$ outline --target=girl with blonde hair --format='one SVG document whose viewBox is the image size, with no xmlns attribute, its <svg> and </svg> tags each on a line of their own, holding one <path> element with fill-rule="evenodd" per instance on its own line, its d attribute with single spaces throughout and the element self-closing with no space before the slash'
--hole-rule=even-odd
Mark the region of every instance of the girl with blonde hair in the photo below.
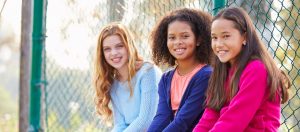
<svg viewBox="0 0 300 132">
<path fill-rule="evenodd" d="M 99 35 L 95 62 L 94 85 L 96 92 L 95 102 L 97 110 L 97 113 L 107 119 L 113 118 L 114 122 L 114 126 L 112 131 L 119 132 L 123 131 L 126 132 L 136 132 L 145 131 L 149 126 L 155 114 L 156 108 L 158 101 L 157 86 L 162 73 L 158 67 L 151 63 L 145 62 L 139 54 L 134 44 L 134 40 L 129 31 L 125 26 L 119 23 L 111 23 L 103 28 Z M 112 106 L 112 110 L 110 107 L 110 102 Z"/>
</svg>

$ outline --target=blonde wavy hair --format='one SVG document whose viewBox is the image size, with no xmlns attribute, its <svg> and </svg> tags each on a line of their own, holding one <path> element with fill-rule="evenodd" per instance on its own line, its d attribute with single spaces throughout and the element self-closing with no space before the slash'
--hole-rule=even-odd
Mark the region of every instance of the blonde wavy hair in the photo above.
<svg viewBox="0 0 300 132">
<path fill-rule="evenodd" d="M 143 60 L 141 56 L 139 55 L 134 43 L 133 37 L 128 29 L 123 25 L 117 22 L 114 22 L 109 24 L 102 29 L 98 38 L 98 42 L 97 47 L 94 66 L 94 70 L 93 83 L 95 90 L 96 91 L 94 100 L 96 107 L 96 113 L 103 117 L 105 121 L 110 121 L 112 118 L 112 111 L 109 107 L 109 102 L 110 104 L 111 98 L 110 93 L 113 80 L 118 78 L 118 73 L 116 69 L 115 69 L 106 62 L 103 51 L 103 40 L 107 37 L 113 35 L 119 35 L 124 44 L 124 45 L 127 50 L 129 58 L 128 59 L 128 64 L 127 66 L 129 74 L 128 75 L 128 81 L 130 92 L 130 96 L 134 95 L 133 94 L 133 88 L 131 84 L 129 83 L 132 79 L 139 67 L 137 66 L 137 62 L 142 62 Z"/>
</svg>

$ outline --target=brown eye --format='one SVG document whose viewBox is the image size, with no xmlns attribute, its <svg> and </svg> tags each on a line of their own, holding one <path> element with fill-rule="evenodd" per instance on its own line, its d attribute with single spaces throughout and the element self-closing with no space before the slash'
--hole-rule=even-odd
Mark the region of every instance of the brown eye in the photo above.
<svg viewBox="0 0 300 132">
<path fill-rule="evenodd" d="M 174 40 L 176 38 L 172 36 L 169 36 L 168 39 L 170 40 Z"/>
<path fill-rule="evenodd" d="M 184 35 L 183 38 L 188 38 L 190 36 L 188 35 Z"/>
<path fill-rule="evenodd" d="M 224 35 L 224 37 L 225 39 L 230 37 L 230 35 Z"/>
</svg>

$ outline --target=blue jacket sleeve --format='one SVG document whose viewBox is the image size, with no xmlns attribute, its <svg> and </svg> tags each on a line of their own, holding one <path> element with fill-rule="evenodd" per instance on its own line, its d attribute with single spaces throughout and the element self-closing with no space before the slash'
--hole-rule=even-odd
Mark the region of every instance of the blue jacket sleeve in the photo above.
<svg viewBox="0 0 300 132">
<path fill-rule="evenodd" d="M 164 74 L 161 79 L 159 83 L 158 90 L 159 95 L 159 99 L 157 111 L 155 116 L 148 130 L 148 132 L 160 132 L 166 127 L 167 127 L 172 120 L 173 119 L 173 115 L 172 111 L 168 105 L 167 100 L 167 94 L 168 94 L 166 90 L 166 85 L 165 83 L 166 75 Z"/>
<path fill-rule="evenodd" d="M 200 76 L 196 78 L 193 82 L 190 83 L 188 87 L 192 87 L 184 94 L 189 94 L 186 98 L 183 105 L 182 106 L 178 111 L 174 119 L 164 130 L 166 132 L 175 132 L 173 131 L 179 132 L 183 132 L 187 131 L 192 130 L 194 126 L 198 123 L 199 120 L 202 115 L 205 108 L 204 101 L 205 103 L 205 93 L 208 86 L 208 82 L 211 72 L 209 69 L 208 71 L 202 72 Z"/>
</svg>

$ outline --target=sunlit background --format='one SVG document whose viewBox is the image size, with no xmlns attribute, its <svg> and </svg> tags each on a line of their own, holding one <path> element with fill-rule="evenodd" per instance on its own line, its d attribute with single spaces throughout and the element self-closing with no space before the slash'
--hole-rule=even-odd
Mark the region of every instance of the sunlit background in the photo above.
<svg viewBox="0 0 300 132">
<path fill-rule="evenodd" d="M 48 84 L 44 93 L 45 98 L 43 101 L 44 107 L 42 110 L 42 121 L 47 131 L 106 131 L 110 128 L 101 122 L 100 117 L 96 116 L 94 112 L 93 97 L 93 89 L 91 85 L 91 77 L 93 57 L 99 31 L 103 25 L 120 17 L 122 22 L 132 30 L 135 37 L 137 48 L 146 60 L 151 60 L 149 41 L 148 40 L 150 32 L 160 17 L 170 10 L 182 7 L 197 8 L 212 12 L 212 0 L 107 0 L 48 0 L 46 19 L 46 30 L 45 53 L 43 65 L 46 66 L 45 74 Z M 299 110 L 300 95 L 299 91 L 300 81 L 299 71 L 300 65 L 300 50 L 299 46 L 300 30 L 299 26 L 300 22 L 299 16 L 300 10 L 300 4 L 299 0 L 264 0 L 260 1 L 244 0 L 229 0 L 228 4 L 234 6 L 238 5 L 246 9 L 249 13 L 262 39 L 268 48 L 269 52 L 273 54 L 278 66 L 289 74 L 293 84 L 291 91 L 291 101 L 287 104 L 282 106 L 283 111 L 281 122 L 286 123 L 281 126 L 280 131 L 295 131 L 300 130 L 300 126 L 299 122 L 300 118 Z M 18 131 L 19 70 L 21 15 L 21 4 L 22 0 L 0 0 L 0 9 L 2 9 L 0 20 L 0 132 L 14 132 Z M 111 13 L 111 7 L 116 13 Z M 114 2 L 114 5 L 109 5 Z"/>
<path fill-rule="evenodd" d="M 19 74 L 19 55 L 20 57 L 19 50 L 20 42 L 21 8 L 21 0 L 0 0 L 0 9 L 2 9 L 0 20 L 0 101 L 0 131 L 6 132 L 11 131 L 18 131 L 18 102 L 19 96 L 18 98 Z"/>
</svg>

